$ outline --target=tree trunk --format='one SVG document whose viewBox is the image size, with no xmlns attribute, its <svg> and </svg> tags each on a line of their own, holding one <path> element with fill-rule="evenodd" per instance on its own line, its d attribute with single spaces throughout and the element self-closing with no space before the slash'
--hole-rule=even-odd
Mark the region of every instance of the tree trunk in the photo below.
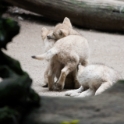
<svg viewBox="0 0 124 124">
<path fill-rule="evenodd" d="M 53 20 L 61 21 L 65 18 L 63 17 L 68 17 L 71 19 L 72 23 L 76 25 L 84 28 L 102 30 L 100 31 L 105 31 L 124 32 L 124 2 L 120 0 L 108 0 L 110 1 L 102 0 L 104 1 L 98 0 L 91 0 L 93 1 L 87 0 L 4 0 L 14 5 L 31 11 L 45 16 Z"/>
</svg>

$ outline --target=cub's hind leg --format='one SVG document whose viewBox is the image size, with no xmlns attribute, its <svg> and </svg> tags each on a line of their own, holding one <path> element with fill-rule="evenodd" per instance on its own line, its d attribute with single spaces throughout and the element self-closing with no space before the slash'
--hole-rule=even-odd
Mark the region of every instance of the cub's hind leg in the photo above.
<svg viewBox="0 0 124 124">
<path fill-rule="evenodd" d="M 57 65 L 54 60 L 54 59 L 50 61 L 50 64 L 48 74 L 48 84 L 49 90 L 53 90 L 54 86 L 54 81 L 57 71 L 57 66 L 55 65 Z"/>
<path fill-rule="evenodd" d="M 112 86 L 112 82 L 109 81 L 107 82 L 102 83 L 98 89 L 96 90 L 95 95 L 98 95 L 105 91 L 107 89 L 111 87 Z"/>
<path fill-rule="evenodd" d="M 87 90 L 79 94 L 77 97 L 84 97 L 93 96 L 95 93 L 96 92 L 92 89 L 87 89 Z"/>
<path fill-rule="evenodd" d="M 76 69 L 76 68 L 78 64 L 78 62 L 73 62 L 75 63 L 67 63 L 67 65 L 65 65 L 65 66 L 61 71 L 61 73 L 58 81 L 57 81 L 55 90 L 62 90 L 64 88 L 66 76 L 71 72 Z"/>
</svg>

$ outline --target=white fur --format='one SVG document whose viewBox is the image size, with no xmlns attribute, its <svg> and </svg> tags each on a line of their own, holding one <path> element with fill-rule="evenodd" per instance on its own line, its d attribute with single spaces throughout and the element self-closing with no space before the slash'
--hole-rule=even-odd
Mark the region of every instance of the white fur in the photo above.
<svg viewBox="0 0 124 124">
<path fill-rule="evenodd" d="M 48 40 L 47 38 L 45 39 L 44 40 L 44 52 L 46 52 L 52 48 L 55 43 L 55 41 L 53 40 Z"/>
<path fill-rule="evenodd" d="M 36 59 L 40 60 L 44 60 L 44 59 L 48 61 L 54 57 L 52 56 L 54 56 L 58 53 L 56 49 L 55 48 L 51 48 L 51 49 L 46 52 L 46 53 L 39 55 L 35 56 Z"/>
<path fill-rule="evenodd" d="M 116 71 L 109 67 L 101 64 L 91 64 L 93 65 L 89 65 L 85 67 L 81 67 L 81 64 L 79 67 L 79 71 L 78 76 L 77 78 L 79 82 L 81 85 L 81 87 L 79 89 L 75 90 L 67 91 L 65 94 L 65 95 L 70 96 L 85 97 L 87 96 L 98 95 L 105 91 L 105 90 L 109 88 L 114 84 L 116 83 L 119 78 L 118 73 Z M 86 89 L 88 90 L 85 90 Z"/>
</svg>

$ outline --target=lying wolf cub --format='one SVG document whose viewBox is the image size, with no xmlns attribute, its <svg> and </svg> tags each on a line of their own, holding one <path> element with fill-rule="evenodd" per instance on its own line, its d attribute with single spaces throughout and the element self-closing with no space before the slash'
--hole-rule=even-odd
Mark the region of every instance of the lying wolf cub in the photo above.
<svg viewBox="0 0 124 124">
<path fill-rule="evenodd" d="M 48 36 L 48 37 L 46 38 L 51 39 L 56 41 L 52 48 L 45 53 L 41 55 L 32 56 L 32 58 L 41 60 L 45 59 L 50 61 L 49 68 L 48 78 L 48 82 L 49 90 L 61 90 L 63 89 L 65 84 L 66 76 L 72 72 L 73 72 L 73 75 L 75 83 L 79 85 L 77 78 L 77 67 L 80 62 L 83 65 L 81 66 L 85 66 L 88 64 L 89 54 L 89 46 L 87 40 L 83 37 L 79 35 L 78 34 L 76 31 L 75 32 L 71 26 L 70 26 L 71 24 L 69 19 L 65 18 L 63 23 L 59 25 L 57 25 L 57 27 L 61 25 L 67 25 L 67 30 L 64 26 L 56 30 L 60 33 L 62 34 L 56 35 L 55 30 L 53 30 L 53 35 Z M 56 76 L 58 72 L 56 71 L 59 69 L 61 69 L 61 65 L 63 65 L 63 67 L 60 74 L 58 75 L 60 75 L 56 84 L 54 86 L 54 77 Z M 64 33 L 63 31 L 64 29 Z M 73 34 L 75 35 L 72 35 Z"/>
<path fill-rule="evenodd" d="M 111 68 L 102 64 L 92 64 L 85 67 L 82 67 L 80 64 L 77 78 L 79 82 L 81 85 L 81 87 L 79 89 L 75 90 L 71 90 L 66 92 L 65 94 L 66 96 L 81 97 L 85 97 L 89 96 L 96 95 L 100 94 L 117 82 L 118 79 L 119 81 L 119 76 L 117 72 Z"/>
</svg>

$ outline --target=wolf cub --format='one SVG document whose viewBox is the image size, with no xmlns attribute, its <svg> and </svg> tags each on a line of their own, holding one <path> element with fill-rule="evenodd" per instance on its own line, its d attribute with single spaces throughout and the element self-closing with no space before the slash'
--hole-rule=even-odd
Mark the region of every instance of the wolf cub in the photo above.
<svg viewBox="0 0 124 124">
<path fill-rule="evenodd" d="M 56 40 L 50 38 L 48 38 L 52 36 L 53 30 L 50 30 L 44 27 L 43 27 L 41 31 L 41 36 L 44 43 L 44 52 L 48 51 L 51 47 L 52 48 L 56 41 Z M 80 87 L 80 84 L 79 83 L 75 83 L 74 80 L 74 74 L 73 73 L 75 72 L 71 72 L 67 77 L 65 81 L 65 85 L 64 88 L 67 89 L 75 89 L 76 87 L 76 89 Z M 48 76 L 50 68 L 50 62 L 48 62 L 48 65 L 45 71 L 44 76 L 44 84 L 42 84 L 43 87 L 47 87 L 48 85 Z M 62 68 L 65 66 L 62 64 L 61 63 L 59 68 L 56 68 L 56 72 L 55 76 L 58 81 Z"/>
<path fill-rule="evenodd" d="M 47 40 L 54 40 L 54 44 L 52 48 L 50 45 L 51 49 L 44 53 L 44 54 L 32 56 L 32 58 L 41 60 L 45 59 L 49 61 L 49 66 L 47 70 L 49 69 L 49 71 L 46 79 L 48 79 L 48 82 L 49 90 L 61 90 L 64 88 L 65 84 L 66 76 L 67 78 L 68 74 L 73 73 L 74 80 L 75 84 L 76 87 L 80 85 L 77 79 L 77 67 L 80 62 L 82 66 L 86 66 L 88 64 L 89 56 L 89 48 L 88 41 L 73 29 L 70 20 L 67 18 L 65 18 L 62 24 L 59 24 L 54 28 L 52 33 L 48 37 L 48 33 L 47 36 Z M 59 75 L 59 77 L 56 83 L 54 83 L 54 79 L 57 74 Z M 57 32 L 62 33 L 61 38 L 59 34 L 59 37 Z M 61 70 L 60 73 L 58 73 L 57 69 Z"/>
<path fill-rule="evenodd" d="M 71 90 L 66 92 L 65 94 L 66 96 L 81 97 L 85 97 L 89 96 L 98 95 L 105 91 L 105 90 L 109 88 L 117 82 L 118 79 L 119 81 L 119 74 L 113 69 L 109 67 L 102 64 L 92 64 L 85 67 L 81 67 L 83 66 L 79 65 L 79 69 L 77 78 L 79 82 L 81 85 L 81 87 L 79 89 L 75 90 Z"/>
</svg>

